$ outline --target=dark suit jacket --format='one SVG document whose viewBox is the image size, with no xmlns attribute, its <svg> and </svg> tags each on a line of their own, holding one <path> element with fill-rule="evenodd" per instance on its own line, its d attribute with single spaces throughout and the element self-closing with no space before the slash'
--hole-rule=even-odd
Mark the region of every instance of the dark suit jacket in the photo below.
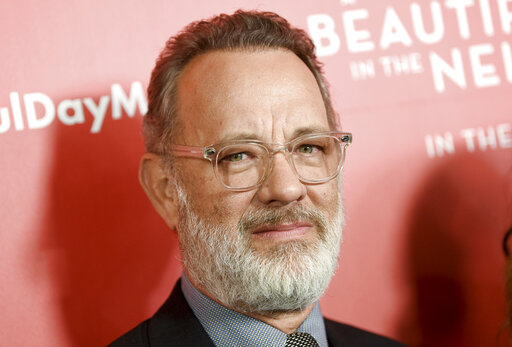
<svg viewBox="0 0 512 347">
<path fill-rule="evenodd" d="M 108 346 L 113 347 L 149 346 L 153 347 L 176 346 L 198 347 L 209 346 L 214 347 L 213 343 L 187 303 L 182 293 L 180 281 L 178 281 L 168 299 L 153 317 L 143 322 Z M 392 340 L 351 326 L 324 319 L 329 346 L 333 347 L 350 346 L 368 346 L 397 347 L 402 345 Z"/>
</svg>

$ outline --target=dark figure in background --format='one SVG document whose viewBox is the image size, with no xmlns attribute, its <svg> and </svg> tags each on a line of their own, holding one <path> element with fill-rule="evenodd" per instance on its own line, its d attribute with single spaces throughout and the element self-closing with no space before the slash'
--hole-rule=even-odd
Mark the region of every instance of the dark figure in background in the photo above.
<svg viewBox="0 0 512 347">
<path fill-rule="evenodd" d="M 509 344 L 512 346 L 511 332 L 512 328 L 512 260 L 510 252 L 508 246 L 508 241 L 512 234 L 512 225 L 507 231 L 504 236 L 503 241 L 503 245 L 502 245 L 505 256 L 507 260 L 506 263 L 506 295 L 508 307 L 507 324 L 509 331 Z"/>
</svg>

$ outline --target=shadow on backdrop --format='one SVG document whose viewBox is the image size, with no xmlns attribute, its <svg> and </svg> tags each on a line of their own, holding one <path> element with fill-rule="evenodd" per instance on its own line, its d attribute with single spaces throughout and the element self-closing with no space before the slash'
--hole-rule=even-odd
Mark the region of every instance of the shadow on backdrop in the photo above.
<svg viewBox="0 0 512 347">
<path fill-rule="evenodd" d="M 501 250 L 501 241 L 507 226 L 512 220 L 512 180 L 512 160 L 505 175 L 497 171 L 497 167 L 502 167 L 505 151 L 475 154 L 457 155 L 443 159 L 427 178 L 414 197 L 411 207 L 406 256 L 410 303 L 408 310 L 402 318 L 399 330 L 403 340 L 413 346 L 506 346 L 507 338 L 502 331 L 506 313 L 504 272 L 505 262 Z"/>
<path fill-rule="evenodd" d="M 140 126 L 141 115 L 130 118 L 124 114 L 120 120 L 112 120 L 110 105 L 101 132 L 96 134 L 89 133 L 90 123 L 72 126 L 58 125 L 54 145 L 54 159 L 50 184 L 48 191 L 46 231 L 42 237 L 39 251 L 50 252 L 54 255 L 50 270 L 60 305 L 62 321 L 74 346 L 104 346 L 145 318 L 149 317 L 170 292 L 173 280 L 180 272 L 179 266 L 170 266 L 178 255 L 176 237 L 170 232 L 154 211 L 138 183 L 137 174 L 139 159 L 144 150 Z M 85 120 L 92 120 L 92 116 L 86 112 Z"/>
</svg>

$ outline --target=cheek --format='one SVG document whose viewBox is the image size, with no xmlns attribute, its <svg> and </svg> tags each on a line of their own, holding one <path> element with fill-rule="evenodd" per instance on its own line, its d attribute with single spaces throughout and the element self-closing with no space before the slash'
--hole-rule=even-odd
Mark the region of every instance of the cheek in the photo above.
<svg viewBox="0 0 512 347">
<path fill-rule="evenodd" d="M 207 195 L 221 188 L 219 183 L 217 182 L 210 163 L 203 160 L 188 159 L 188 161 L 180 163 L 179 172 L 180 179 L 190 198 L 195 202 L 200 201 L 202 195 Z"/>
<path fill-rule="evenodd" d="M 235 226 L 240 220 L 242 216 L 250 207 L 253 194 L 249 192 L 232 192 L 225 189 L 212 196 L 211 205 L 214 219 L 220 222 L 228 223 Z"/>
<path fill-rule="evenodd" d="M 316 186 L 308 186 L 308 195 L 311 200 L 316 207 L 325 210 L 330 211 L 335 210 L 338 203 L 338 194 L 340 194 L 336 180 L 329 181 L 330 182 Z"/>
<path fill-rule="evenodd" d="M 183 173 L 183 177 L 182 181 L 187 192 L 192 209 L 201 217 L 210 222 L 222 224 L 236 225 L 245 211 L 249 208 L 254 193 L 248 192 L 234 192 L 230 191 L 220 184 L 213 174 L 198 174 L 198 169 L 194 173 L 192 169 L 189 173 Z"/>
</svg>

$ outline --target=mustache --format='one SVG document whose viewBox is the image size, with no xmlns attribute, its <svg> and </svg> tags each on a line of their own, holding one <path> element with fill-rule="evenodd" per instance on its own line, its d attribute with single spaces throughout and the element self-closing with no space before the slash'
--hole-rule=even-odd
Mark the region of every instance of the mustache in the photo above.
<svg viewBox="0 0 512 347">
<path fill-rule="evenodd" d="M 287 224 L 299 222 L 309 222 L 316 226 L 318 232 L 321 238 L 326 231 L 328 223 L 323 214 L 316 210 L 298 206 L 298 207 L 284 209 L 280 208 L 258 209 L 260 210 L 249 211 L 244 214 L 238 224 L 238 230 L 240 230 L 243 235 L 251 233 L 254 230 L 265 225 L 272 225 Z"/>
</svg>

